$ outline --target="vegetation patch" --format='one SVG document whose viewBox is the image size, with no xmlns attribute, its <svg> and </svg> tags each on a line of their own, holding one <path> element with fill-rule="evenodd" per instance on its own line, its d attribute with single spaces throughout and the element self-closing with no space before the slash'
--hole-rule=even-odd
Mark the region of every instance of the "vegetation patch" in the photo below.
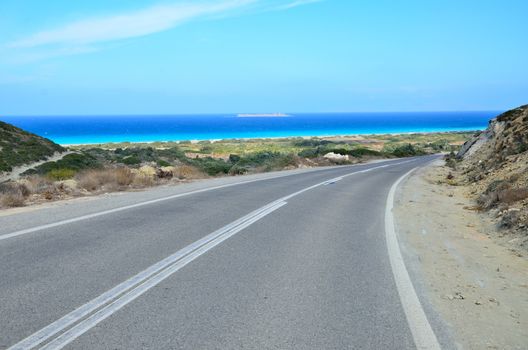
<svg viewBox="0 0 528 350">
<path fill-rule="evenodd" d="M 88 154 L 80 153 L 73 153 L 65 156 L 60 160 L 52 162 L 47 162 L 25 172 L 23 175 L 28 175 L 37 174 L 46 175 L 50 174 L 52 178 L 56 173 L 57 175 L 64 174 L 69 174 L 69 172 L 75 173 L 81 170 L 88 169 L 101 168 L 102 164 L 94 157 Z"/>
<path fill-rule="evenodd" d="M 5 122 L 0 122 L 0 172 L 9 172 L 15 167 L 43 160 L 51 156 L 56 152 L 64 152 L 65 148 L 49 140 L 23 130 Z"/>
</svg>

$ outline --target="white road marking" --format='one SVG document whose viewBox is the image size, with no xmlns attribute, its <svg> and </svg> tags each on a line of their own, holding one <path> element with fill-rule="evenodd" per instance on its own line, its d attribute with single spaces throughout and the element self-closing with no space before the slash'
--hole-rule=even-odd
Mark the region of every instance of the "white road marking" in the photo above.
<svg viewBox="0 0 528 350">
<path fill-rule="evenodd" d="M 286 204 L 287 200 L 300 194 L 323 185 L 329 180 L 326 180 L 276 200 L 258 209 L 187 246 L 92 300 L 12 346 L 8 350 L 32 349 L 45 342 L 41 349 L 61 349 L 81 335 L 144 293 L 158 284 L 195 259 L 245 228 Z M 407 163 L 414 160 L 397 162 L 353 172 L 339 177 L 342 178 L 353 175 L 391 166 Z M 127 207 L 139 206 L 154 202 L 150 201 Z M 210 189 L 205 189 L 193 192 L 202 192 Z M 174 198 L 182 195 L 177 195 L 165 198 Z M 119 208 L 111 212 L 125 209 Z M 155 201 L 167 200 L 163 198 Z"/>
<path fill-rule="evenodd" d="M 441 349 L 435 334 L 427 318 L 416 293 L 402 257 L 394 225 L 393 210 L 395 193 L 398 186 L 404 179 L 416 169 L 416 167 L 399 178 L 392 186 L 389 192 L 386 205 L 385 218 L 385 224 L 386 238 L 390 262 L 397 288 L 404 311 L 417 349 L 437 350 Z"/>
<path fill-rule="evenodd" d="M 9 233 L 0 235 L 0 241 L 18 236 L 68 224 L 101 216 L 149 205 L 182 197 L 214 190 L 245 184 L 261 181 L 269 180 L 283 177 L 299 175 L 300 174 L 283 174 L 275 176 L 238 182 L 229 184 L 215 186 L 211 187 L 178 194 L 165 197 L 142 202 L 94 213 L 59 221 L 52 223 L 38 226 Z M 381 167 L 392 165 L 401 164 L 401 162 L 390 163 Z M 312 172 L 322 171 L 328 169 L 317 169 Z"/>
<path fill-rule="evenodd" d="M 102 310 L 115 303 L 121 298 L 129 294 L 139 286 L 147 284 L 153 278 L 164 273 L 168 278 L 167 271 L 175 271 L 205 252 L 263 217 L 286 204 L 284 201 L 276 201 L 254 211 L 195 242 L 187 246 L 136 275 L 68 314 L 25 339 L 9 348 L 10 349 L 30 349 L 35 347 L 102 307 Z M 174 270 L 175 265 L 180 267 Z M 183 261 L 187 261 L 185 264 L 181 265 Z M 149 289 L 155 285 L 150 282 L 151 287 Z M 162 281 L 159 279 L 156 284 Z M 197 255 L 197 251 L 202 253 Z M 192 256 L 192 260 L 187 260 Z"/>
</svg>

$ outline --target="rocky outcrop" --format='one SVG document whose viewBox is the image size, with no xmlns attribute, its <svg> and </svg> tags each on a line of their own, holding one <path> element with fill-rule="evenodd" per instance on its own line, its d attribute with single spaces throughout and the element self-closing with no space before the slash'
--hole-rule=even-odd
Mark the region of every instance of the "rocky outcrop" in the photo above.
<svg viewBox="0 0 528 350">
<path fill-rule="evenodd" d="M 522 244 L 528 248 L 528 104 L 504 113 L 491 120 L 487 129 L 466 143 L 461 149 L 457 155 L 459 162 L 455 164 L 461 178 L 470 185 L 479 209 L 488 211 L 497 221 L 497 225 L 499 229 L 514 231 L 522 235 Z"/>
<path fill-rule="evenodd" d="M 528 151 L 528 105 L 525 105 L 506 112 L 491 120 L 487 129 L 481 133 L 477 135 L 471 140 L 465 143 L 457 155 L 458 158 L 463 159 L 469 163 L 473 163 L 477 162 L 484 163 L 484 168 L 489 169 L 499 166 L 505 162 L 509 161 L 508 157 L 514 156 Z"/>
</svg>

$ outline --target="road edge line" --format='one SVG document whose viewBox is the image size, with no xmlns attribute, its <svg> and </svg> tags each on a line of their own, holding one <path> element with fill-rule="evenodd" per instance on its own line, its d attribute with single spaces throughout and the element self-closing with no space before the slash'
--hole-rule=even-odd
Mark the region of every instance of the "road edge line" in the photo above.
<svg viewBox="0 0 528 350">
<path fill-rule="evenodd" d="M 395 229 L 393 212 L 395 196 L 395 192 L 402 181 L 419 167 L 415 167 L 400 177 L 391 187 L 387 198 L 385 214 L 385 228 L 386 240 L 390 263 L 400 299 L 403 308 L 417 349 L 440 350 L 441 347 L 435 334 L 429 322 L 418 297 L 403 259 Z"/>
<path fill-rule="evenodd" d="M 88 214 L 83 215 L 69 219 L 65 219 L 50 223 L 24 229 L 17 230 L 9 233 L 0 234 L 0 241 L 47 229 L 93 218 L 140 207 L 188 196 L 220 189 L 232 187 L 240 185 L 263 181 L 298 175 L 300 173 L 290 173 L 288 174 L 278 174 L 273 176 L 247 180 L 204 188 L 153 199 L 145 201 Z M 367 170 L 400 164 L 402 162 L 395 162 L 399 159 L 383 161 L 386 163 L 390 163 L 385 165 L 367 169 Z M 322 167 L 305 172 L 306 173 L 313 173 L 328 170 L 330 169 Z M 357 163 L 359 164 L 348 165 L 347 168 L 353 168 L 357 166 L 370 165 L 369 163 Z M 364 172 L 365 170 L 358 171 L 358 173 Z"/>
</svg>

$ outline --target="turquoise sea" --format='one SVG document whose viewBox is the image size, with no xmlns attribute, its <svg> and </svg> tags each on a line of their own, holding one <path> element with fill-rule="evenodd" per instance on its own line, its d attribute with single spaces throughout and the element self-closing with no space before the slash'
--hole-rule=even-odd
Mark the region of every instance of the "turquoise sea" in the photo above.
<svg viewBox="0 0 528 350">
<path fill-rule="evenodd" d="M 48 138 L 60 144 L 81 144 L 130 141 L 130 142 L 168 141 L 276 137 L 345 135 L 426 132 L 481 130 L 486 128 L 489 120 L 501 112 L 495 111 L 465 111 L 461 112 L 420 112 L 366 113 L 292 113 L 287 117 L 253 117 L 249 118 L 239 117 L 235 114 L 181 115 L 83 116 L 10 116 L 0 117 L 1 120 Z"/>
</svg>

